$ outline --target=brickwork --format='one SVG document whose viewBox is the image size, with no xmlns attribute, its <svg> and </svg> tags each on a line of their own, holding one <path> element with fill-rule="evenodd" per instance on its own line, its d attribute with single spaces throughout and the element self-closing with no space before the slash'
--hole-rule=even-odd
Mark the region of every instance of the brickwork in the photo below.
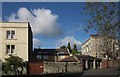
<svg viewBox="0 0 120 77">
<path fill-rule="evenodd" d="M 102 68 L 118 68 L 120 64 L 119 65 L 119 60 L 103 60 L 101 63 Z"/>
</svg>

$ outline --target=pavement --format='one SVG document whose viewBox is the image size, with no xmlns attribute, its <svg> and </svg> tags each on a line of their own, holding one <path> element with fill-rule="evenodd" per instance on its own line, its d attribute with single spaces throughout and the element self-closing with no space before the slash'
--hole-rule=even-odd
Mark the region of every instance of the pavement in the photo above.
<svg viewBox="0 0 120 77">
<path fill-rule="evenodd" d="M 120 77 L 120 68 L 107 68 L 103 69 L 93 69 L 84 71 L 84 74 L 83 72 L 82 76 L 79 77 L 91 77 L 89 76 L 94 77 L 92 76 L 97 77 L 105 77 L 103 76 L 108 77 Z"/>
</svg>

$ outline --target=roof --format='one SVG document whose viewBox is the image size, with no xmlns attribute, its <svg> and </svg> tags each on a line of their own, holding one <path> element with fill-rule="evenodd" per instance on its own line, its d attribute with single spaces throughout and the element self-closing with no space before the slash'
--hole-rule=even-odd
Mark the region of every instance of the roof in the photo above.
<svg viewBox="0 0 120 77">
<path fill-rule="evenodd" d="M 26 28 L 30 26 L 29 23 L 30 22 L 0 22 L 0 27 L 5 28 Z"/>
<path fill-rule="evenodd" d="M 79 60 L 83 59 L 81 60 L 102 60 L 99 58 L 94 57 L 87 55 L 76 55 L 76 56 Z"/>
<path fill-rule="evenodd" d="M 0 22 L 1 23 L 30 23 L 28 22 Z"/>
<path fill-rule="evenodd" d="M 60 48 L 55 50 L 58 52 L 65 52 L 62 54 L 70 54 L 68 50 L 65 48 Z M 61 54 L 63 53 L 58 53 Z"/>
<path fill-rule="evenodd" d="M 93 34 L 89 36 L 91 37 L 87 39 L 81 46 L 82 46 L 92 38 L 97 37 L 101 37 L 103 35 L 93 35 Z"/>
<path fill-rule="evenodd" d="M 68 55 L 70 54 L 68 50 L 65 48 L 53 49 L 43 49 L 37 48 L 39 49 L 34 49 L 34 52 L 32 53 L 42 53 L 40 52 L 45 53 L 43 52 L 48 53 L 54 53 L 61 52 L 65 52 L 63 53 L 59 53 L 59 55 L 65 55 L 63 54 Z"/>
<path fill-rule="evenodd" d="M 37 50 L 35 47 L 34 52 L 44 52 L 42 51 L 47 52 L 54 52 L 56 50 L 54 49 L 42 49 L 38 48 Z"/>
<path fill-rule="evenodd" d="M 78 59 L 74 56 L 70 56 L 68 57 L 63 59 L 58 62 L 78 62 Z"/>
</svg>

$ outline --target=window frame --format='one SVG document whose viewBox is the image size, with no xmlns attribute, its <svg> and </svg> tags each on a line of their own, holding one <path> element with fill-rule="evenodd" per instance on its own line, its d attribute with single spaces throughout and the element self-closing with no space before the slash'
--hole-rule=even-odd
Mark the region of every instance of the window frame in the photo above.
<svg viewBox="0 0 120 77">
<path fill-rule="evenodd" d="M 15 39 L 15 30 L 11 30 L 11 39 Z"/>
<path fill-rule="evenodd" d="M 37 55 L 37 60 L 41 60 L 42 59 L 42 55 Z"/>
<path fill-rule="evenodd" d="M 10 30 L 7 30 L 6 33 L 6 39 L 11 39 L 11 34 Z"/>
<path fill-rule="evenodd" d="M 44 55 L 43 58 L 45 60 L 49 59 L 49 56 L 48 55 Z"/>
<path fill-rule="evenodd" d="M 10 51 L 11 48 L 10 45 L 7 45 L 6 46 L 6 52 L 7 54 L 11 53 L 11 49 Z M 9 48 L 7 47 L 9 46 Z"/>
<path fill-rule="evenodd" d="M 12 45 L 11 44 L 11 53 L 14 53 L 15 51 L 15 45 Z M 13 49 L 12 46 L 14 47 Z"/>
</svg>

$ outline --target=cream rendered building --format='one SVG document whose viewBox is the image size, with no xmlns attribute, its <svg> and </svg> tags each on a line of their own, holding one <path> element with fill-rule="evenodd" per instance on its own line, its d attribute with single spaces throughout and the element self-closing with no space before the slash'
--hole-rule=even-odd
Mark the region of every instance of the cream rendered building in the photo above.
<svg viewBox="0 0 120 77">
<path fill-rule="evenodd" d="M 28 22 L 3 22 L 1 23 L 0 24 L 0 58 L 3 62 L 4 60 L 4 59 L 8 57 L 10 54 L 13 55 L 18 56 L 24 60 L 25 61 L 29 61 L 30 57 L 30 53 L 32 52 L 32 32 L 30 26 Z"/>
<path fill-rule="evenodd" d="M 106 52 L 105 48 L 105 44 L 104 37 L 100 35 L 91 35 L 89 39 L 85 42 L 83 43 L 81 47 L 82 49 L 82 54 L 84 55 L 88 55 L 99 58 L 103 59 L 107 57 L 108 56 L 104 53 Z M 112 40 L 109 44 L 107 51 L 112 52 L 113 52 L 114 48 L 114 46 L 112 45 L 114 45 L 116 40 L 112 39 Z"/>
</svg>

